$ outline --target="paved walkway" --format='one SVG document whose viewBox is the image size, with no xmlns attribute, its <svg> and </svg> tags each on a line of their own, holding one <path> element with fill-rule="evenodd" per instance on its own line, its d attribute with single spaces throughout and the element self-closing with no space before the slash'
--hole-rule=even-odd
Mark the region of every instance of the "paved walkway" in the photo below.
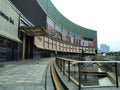
<svg viewBox="0 0 120 90">
<path fill-rule="evenodd" d="M 53 59 L 54 58 L 44 58 L 46 59 L 36 60 L 30 60 L 18 61 L 2 62 L 4 65 L 4 67 L 2 68 L 0 68 L 0 90 L 45 90 L 45 77 L 46 69 L 48 65 Z"/>
</svg>

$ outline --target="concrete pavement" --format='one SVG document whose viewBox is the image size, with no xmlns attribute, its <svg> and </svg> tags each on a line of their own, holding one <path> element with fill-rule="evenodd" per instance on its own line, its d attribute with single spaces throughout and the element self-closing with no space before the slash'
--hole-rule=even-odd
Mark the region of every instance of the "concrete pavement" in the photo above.
<svg viewBox="0 0 120 90">
<path fill-rule="evenodd" d="M 35 60 L 30 60 L 14 61 L 6 62 L 2 62 L 3 65 L 4 63 L 4 67 L 2 68 L 0 68 L 0 90 L 45 90 L 45 76 L 47 67 L 49 64 L 53 59 L 54 58 L 43 58 L 45 59 Z"/>
</svg>

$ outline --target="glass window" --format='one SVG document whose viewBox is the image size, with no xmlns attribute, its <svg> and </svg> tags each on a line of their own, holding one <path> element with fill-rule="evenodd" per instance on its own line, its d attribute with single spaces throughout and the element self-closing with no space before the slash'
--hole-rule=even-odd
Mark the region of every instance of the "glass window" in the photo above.
<svg viewBox="0 0 120 90">
<path fill-rule="evenodd" d="M 59 39 L 57 40 L 62 40 L 62 31 L 61 27 L 56 24 L 55 25 L 55 31 L 56 33 L 55 38 Z"/>
<path fill-rule="evenodd" d="M 75 36 L 75 45 L 81 45 L 81 36 L 77 34 Z"/>
<path fill-rule="evenodd" d="M 4 38 L 0 37 L 0 61 L 11 60 L 12 58 L 12 56 L 13 52 L 12 54 L 13 50 L 11 49 L 13 49 L 12 45 L 12 41 L 10 40 L 8 40 Z"/>
<path fill-rule="evenodd" d="M 70 39 L 70 43 L 74 44 L 74 33 L 70 32 L 69 33 Z"/>
<path fill-rule="evenodd" d="M 0 36 L 0 47 L 6 47 L 7 43 L 7 39 L 1 38 Z"/>
<path fill-rule="evenodd" d="M 81 46 L 88 46 L 88 41 L 84 40 L 81 40 Z"/>
<path fill-rule="evenodd" d="M 66 42 L 70 43 L 70 35 L 69 31 L 66 31 Z"/>
<path fill-rule="evenodd" d="M 84 44 L 90 47 L 93 47 L 94 45 L 94 43 L 93 38 L 85 37 L 83 37 L 83 41 L 85 42 L 82 43 L 86 43 Z"/>
<path fill-rule="evenodd" d="M 55 36 L 54 23 L 48 16 L 47 19 L 47 30 L 50 38 L 51 37 L 55 37 Z"/>
<path fill-rule="evenodd" d="M 64 29 L 62 29 L 62 40 L 65 41 L 66 41 L 66 39 L 67 31 Z"/>
</svg>

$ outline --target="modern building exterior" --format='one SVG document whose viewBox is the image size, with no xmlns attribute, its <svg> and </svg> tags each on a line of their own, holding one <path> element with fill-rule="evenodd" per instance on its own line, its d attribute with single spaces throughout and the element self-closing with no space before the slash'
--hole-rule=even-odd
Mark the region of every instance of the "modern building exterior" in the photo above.
<svg viewBox="0 0 120 90">
<path fill-rule="evenodd" d="M 91 30 L 77 25 L 65 18 L 54 6 L 50 0 L 1 0 L 0 3 L 0 10 L 2 9 L 2 11 L 0 11 L 0 48 L 0 62 L 3 58 L 3 60 L 9 60 L 5 57 L 11 57 L 12 61 L 14 57 L 16 59 L 14 60 L 21 59 L 28 59 L 46 57 L 55 56 L 55 54 L 62 55 L 75 55 L 79 54 L 83 52 L 87 54 L 95 54 L 97 49 L 97 33 L 95 30 Z M 6 49 L 5 54 L 3 50 L 3 49 Z M 10 11 L 7 9 L 11 7 Z M 7 33 L 11 34 L 10 35 L 6 34 Z M 9 43 L 11 44 L 9 46 L 8 42 Z M 5 45 L 2 44 L 6 43 L 5 44 Z M 10 52 L 7 51 L 11 50 L 10 51 Z M 8 24 L 5 23 L 7 22 Z M 4 31 L 6 32 L 5 34 Z"/>
<path fill-rule="evenodd" d="M 21 43 L 20 39 L 18 37 L 18 30 L 19 18 L 20 18 L 18 13 L 11 7 L 10 3 L 6 0 L 0 0 L 0 61 L 10 60 L 14 60 L 18 59 L 18 43 Z"/>
<path fill-rule="evenodd" d="M 109 46 L 105 44 L 101 44 L 100 47 L 100 52 L 105 53 L 110 51 L 110 47 Z"/>
</svg>

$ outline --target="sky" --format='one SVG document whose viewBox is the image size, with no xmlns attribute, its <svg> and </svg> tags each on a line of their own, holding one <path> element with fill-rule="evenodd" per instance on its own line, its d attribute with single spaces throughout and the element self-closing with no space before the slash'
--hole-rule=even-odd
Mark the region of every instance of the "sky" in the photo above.
<svg viewBox="0 0 120 90">
<path fill-rule="evenodd" d="M 108 44 L 106 45 L 110 46 L 110 51 L 120 51 L 120 18 L 120 0 L 51 0 L 54 5 L 58 10 L 64 16 L 68 19 L 76 24 L 86 28 L 96 30 L 97 32 L 98 46 L 99 48 L 100 44 Z"/>
</svg>

